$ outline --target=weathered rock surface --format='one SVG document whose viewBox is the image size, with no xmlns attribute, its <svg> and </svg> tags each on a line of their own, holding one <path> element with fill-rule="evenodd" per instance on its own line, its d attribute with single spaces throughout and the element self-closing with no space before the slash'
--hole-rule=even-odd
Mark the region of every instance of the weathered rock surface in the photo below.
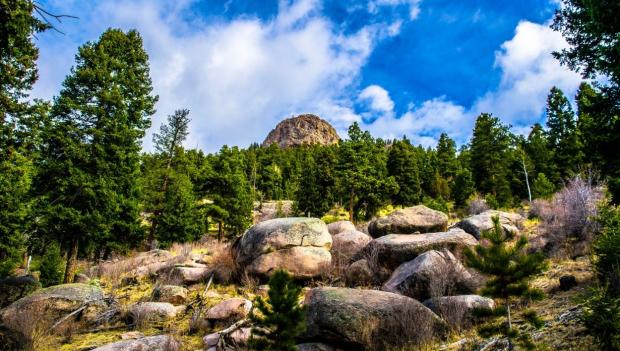
<svg viewBox="0 0 620 351">
<path fill-rule="evenodd" d="M 180 266 L 178 267 L 174 267 L 170 273 L 170 277 L 172 281 L 177 282 L 181 284 L 188 285 L 199 283 L 208 279 L 212 271 L 209 267 L 192 267 Z"/>
<path fill-rule="evenodd" d="M 345 271 L 345 278 L 348 286 L 367 286 L 371 285 L 375 283 L 375 274 L 366 259 L 362 259 L 351 263 Z"/>
<path fill-rule="evenodd" d="M 76 283 L 88 283 L 90 280 L 90 278 L 86 275 L 82 273 L 79 273 L 74 276 L 73 282 Z"/>
<path fill-rule="evenodd" d="M 474 315 L 474 309 L 495 309 L 495 302 L 489 298 L 476 295 L 459 295 L 457 296 L 447 296 L 434 298 L 424 301 L 424 305 L 441 317 L 452 326 L 458 328 L 466 328 L 481 320 Z"/>
<path fill-rule="evenodd" d="M 179 309 L 170 303 L 164 302 L 140 302 L 129 307 L 128 315 L 132 323 L 137 324 L 146 323 L 144 324 L 163 322 L 171 319 L 175 317 L 179 311 Z"/>
<path fill-rule="evenodd" d="M 371 258 L 380 265 L 389 269 L 394 269 L 404 262 L 410 261 L 426 251 L 447 249 L 457 256 L 463 248 L 476 246 L 479 242 L 471 235 L 457 228 L 446 232 L 430 233 L 415 235 L 390 234 L 373 240 L 353 259 Z"/>
<path fill-rule="evenodd" d="M 135 256 L 119 260 L 107 261 L 91 269 L 89 274 L 91 277 L 96 276 L 100 277 L 102 275 L 117 271 L 127 272 L 138 277 L 143 277 L 155 273 L 166 265 L 168 260 L 172 259 L 173 255 L 169 251 L 163 250 L 150 250 L 152 251 L 142 252 Z"/>
<path fill-rule="evenodd" d="M 97 348 L 91 351 L 165 351 L 178 350 L 181 344 L 172 337 L 167 335 L 158 335 L 156 336 L 152 336 L 131 340 L 125 340 L 105 345 Z"/>
<path fill-rule="evenodd" d="M 12 277 L 8 277 L 0 280 L 0 309 L 5 307 L 25 296 L 26 296 L 41 288 L 41 284 L 33 276 L 25 275 L 26 276 Z"/>
<path fill-rule="evenodd" d="M 283 148 L 301 145 L 317 144 L 324 145 L 328 145 L 338 143 L 340 139 L 335 129 L 329 123 L 317 116 L 312 114 L 303 114 L 296 117 L 289 118 L 282 121 L 270 132 L 262 144 L 263 147 L 267 147 L 274 143 Z"/>
<path fill-rule="evenodd" d="M 446 332 L 446 324 L 430 310 L 417 301 L 408 297 L 387 292 L 368 290 L 328 287 L 313 288 L 306 296 L 304 303 L 307 307 L 307 328 L 306 337 L 312 340 L 319 340 L 348 349 L 383 350 L 390 349 L 397 349 L 404 346 L 423 342 L 434 336 L 443 337 Z"/>
<path fill-rule="evenodd" d="M 413 234 L 417 232 L 421 233 L 438 232 L 447 230 L 448 216 L 442 212 L 434 210 L 422 205 L 419 205 L 395 211 L 386 216 L 378 218 L 370 222 L 368 226 L 368 230 L 370 235 L 375 238 L 390 234 Z"/>
<path fill-rule="evenodd" d="M 293 201 L 289 200 L 280 200 L 274 201 L 255 202 L 253 212 L 253 223 L 259 223 L 268 220 L 281 217 L 290 217 L 293 213 Z"/>
<path fill-rule="evenodd" d="M 340 262 L 346 263 L 366 246 L 373 238 L 362 232 L 355 230 L 350 230 L 348 231 L 341 232 L 333 236 L 332 255 Z"/>
<path fill-rule="evenodd" d="M 188 290 L 184 287 L 172 285 L 164 285 L 160 286 L 156 286 L 153 290 L 152 297 L 153 301 L 160 302 L 166 302 L 177 305 L 185 304 L 187 302 L 187 298 Z"/>
<path fill-rule="evenodd" d="M 212 324 L 219 324 L 223 325 L 234 322 L 246 317 L 249 313 L 252 307 L 252 302 L 243 298 L 232 298 L 219 303 L 205 312 L 205 319 Z"/>
<path fill-rule="evenodd" d="M 523 220 L 522 216 L 518 214 L 493 210 L 488 210 L 477 215 L 471 216 L 464 219 L 457 223 L 455 226 L 474 236 L 476 239 L 480 239 L 481 234 L 486 231 L 491 230 L 493 227 L 492 217 L 498 216 L 502 227 L 505 231 L 518 233 L 518 228 Z"/>
<path fill-rule="evenodd" d="M 30 341 L 34 330 L 48 330 L 59 319 L 84 306 L 79 322 L 75 323 L 75 327 L 78 331 L 82 326 L 89 326 L 95 323 L 98 315 L 108 308 L 103 292 L 99 287 L 85 284 L 74 283 L 54 286 L 39 290 L 18 300 L 4 309 L 0 311 L 0 325 L 3 330 L 0 334 L 0 344 L 10 344 L 14 339 L 25 345 Z"/>
<path fill-rule="evenodd" d="M 349 231 L 353 231 L 357 230 L 355 226 L 352 222 L 348 221 L 339 221 L 328 224 L 328 230 L 331 235 L 335 235 L 344 232 Z"/>
<path fill-rule="evenodd" d="M 277 269 L 286 269 L 294 276 L 300 278 L 311 278 L 319 275 L 325 266 L 331 264 L 331 255 L 329 251 L 332 243 L 332 238 L 324 222 L 315 218 L 280 218 L 266 221 L 255 225 L 234 243 L 232 250 L 238 269 L 252 275 L 265 277 Z"/>
<path fill-rule="evenodd" d="M 475 288 L 472 276 L 450 251 L 444 249 L 442 252 L 433 250 L 424 253 L 412 260 L 402 264 L 393 272 L 390 278 L 383 286 L 382 290 L 405 295 L 423 301 L 429 298 L 450 295 L 456 295 L 465 294 L 473 292 Z"/>
</svg>

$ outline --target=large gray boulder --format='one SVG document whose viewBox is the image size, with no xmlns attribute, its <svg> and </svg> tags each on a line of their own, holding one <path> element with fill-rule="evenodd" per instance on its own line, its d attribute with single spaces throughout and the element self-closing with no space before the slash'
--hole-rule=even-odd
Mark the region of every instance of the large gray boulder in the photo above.
<svg viewBox="0 0 620 351">
<path fill-rule="evenodd" d="M 345 279 L 348 286 L 369 286 L 374 284 L 376 279 L 375 273 L 369 263 L 366 259 L 360 259 L 350 264 L 345 271 Z"/>
<path fill-rule="evenodd" d="M 428 299 L 423 304 L 441 317 L 453 327 L 457 329 L 470 327 L 473 324 L 483 320 L 475 316 L 474 310 L 479 309 L 495 309 L 495 302 L 489 298 L 476 295 L 459 295 L 457 296 L 447 296 Z"/>
<path fill-rule="evenodd" d="M 512 213 L 493 210 L 488 210 L 479 214 L 465 218 L 456 224 L 455 226 L 474 236 L 476 239 L 480 239 L 482 233 L 493 228 L 493 217 L 499 217 L 500 223 L 504 231 L 518 233 L 519 231 L 519 227 L 523 221 L 523 217 L 516 213 Z"/>
<path fill-rule="evenodd" d="M 331 265 L 331 257 L 330 250 L 332 243 L 332 238 L 327 229 L 326 224 L 319 219 L 298 217 L 299 218 L 282 218 L 269 220 L 255 225 L 234 243 L 232 250 L 235 262 L 239 270 L 251 275 L 262 277 L 268 276 L 277 269 L 284 269 L 290 272 L 296 278 L 311 278 L 320 275 L 325 267 Z"/>
<path fill-rule="evenodd" d="M 26 345 L 31 342 L 34 332 L 38 330 L 48 330 L 61 318 L 83 307 L 79 320 L 74 320 L 74 327 L 78 330 L 84 327 L 89 327 L 97 323 L 99 315 L 109 307 L 102 290 L 98 287 L 85 284 L 75 283 L 54 286 L 39 290 L 18 300 L 4 309 L 0 311 L 0 344 L 9 344 L 15 340 Z"/>
<path fill-rule="evenodd" d="M 168 335 L 158 335 L 129 340 L 125 340 L 105 345 L 97 348 L 91 351 L 163 351 L 180 350 L 180 343 L 172 337 Z"/>
<path fill-rule="evenodd" d="M 138 326 L 148 326 L 152 324 L 156 324 L 170 320 L 176 317 L 177 313 L 183 310 L 185 306 L 176 307 L 170 303 L 166 302 L 139 302 L 129 307 L 128 316 L 131 323 Z"/>
<path fill-rule="evenodd" d="M 333 236 L 332 255 L 338 262 L 347 263 L 371 241 L 372 237 L 362 232 L 355 230 L 350 230 L 339 233 Z"/>
<path fill-rule="evenodd" d="M 226 326 L 246 317 L 250 312 L 252 308 L 252 302 L 243 298 L 230 298 L 232 299 L 225 300 L 207 310 L 205 314 L 205 320 L 212 326 L 218 325 L 222 326 Z"/>
<path fill-rule="evenodd" d="M 319 340 L 341 346 L 345 349 L 381 350 L 394 349 L 399 349 L 408 345 L 419 344 L 429 340 L 434 337 L 444 337 L 448 326 L 437 315 L 417 301 L 408 297 L 387 292 L 380 291 L 330 287 L 313 288 L 306 296 L 304 303 L 307 308 L 307 329 L 305 337 L 312 340 Z"/>
<path fill-rule="evenodd" d="M 469 247 L 473 247 L 479 243 L 473 236 L 457 228 L 445 232 L 429 233 L 417 235 L 407 235 L 391 234 L 372 240 L 363 250 L 358 253 L 354 259 L 360 259 L 365 258 L 389 270 L 393 270 L 401 264 L 410 261 L 426 251 L 447 249 L 458 256 L 463 249 Z"/>
<path fill-rule="evenodd" d="M 475 288 L 473 277 L 454 256 L 450 251 L 444 249 L 443 251 L 439 251 L 431 250 L 420 255 L 413 260 L 402 264 L 393 272 L 390 278 L 383 286 L 382 290 L 405 295 L 423 301 L 429 298 L 450 295 L 454 295 L 465 294 L 473 292 Z"/>
<path fill-rule="evenodd" d="M 30 275 L 24 275 L 26 276 L 12 277 L 8 277 L 0 280 L 0 309 L 3 308 L 41 288 L 41 285 L 37 279 Z"/>
<path fill-rule="evenodd" d="M 439 232 L 447 230 L 448 221 L 448 217 L 445 213 L 431 209 L 423 205 L 419 205 L 395 211 L 386 216 L 378 218 L 369 223 L 368 228 L 369 234 L 375 238 L 390 234 L 411 234 L 420 233 Z"/>
</svg>

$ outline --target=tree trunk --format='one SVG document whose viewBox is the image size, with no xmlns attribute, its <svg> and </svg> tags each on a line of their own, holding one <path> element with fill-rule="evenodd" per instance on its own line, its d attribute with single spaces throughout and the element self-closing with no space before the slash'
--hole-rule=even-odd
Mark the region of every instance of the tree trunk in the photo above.
<svg viewBox="0 0 620 351">
<path fill-rule="evenodd" d="M 522 164 L 525 175 L 525 177 L 528 193 L 529 202 L 531 203 L 532 199 L 531 191 L 529 182 L 528 173 L 526 167 L 524 158 L 522 158 Z"/>
<path fill-rule="evenodd" d="M 65 270 L 64 281 L 65 284 L 72 283 L 73 281 L 77 264 L 78 244 L 78 240 L 74 239 L 67 255 L 67 261 Z"/>
<path fill-rule="evenodd" d="M 222 232 L 222 222 L 220 222 L 222 221 L 218 222 L 218 242 L 221 242 Z"/>
<path fill-rule="evenodd" d="M 349 219 L 352 223 L 353 221 L 353 216 L 354 212 L 353 208 L 354 204 L 354 191 L 351 191 L 350 193 L 349 206 Z"/>
<path fill-rule="evenodd" d="M 512 328 L 511 313 L 509 301 L 507 299 L 506 303 L 507 309 L 507 315 L 508 327 L 507 334 L 509 334 L 511 332 Z M 508 338 L 508 350 L 513 350 L 514 348 L 514 346 L 512 342 L 512 340 L 509 335 Z"/>
</svg>

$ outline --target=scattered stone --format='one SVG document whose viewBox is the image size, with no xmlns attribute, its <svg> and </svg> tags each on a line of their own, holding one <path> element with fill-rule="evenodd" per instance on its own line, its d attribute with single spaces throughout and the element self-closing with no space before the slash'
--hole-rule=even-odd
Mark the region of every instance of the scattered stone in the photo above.
<svg viewBox="0 0 620 351">
<path fill-rule="evenodd" d="M 434 312 L 455 328 L 467 328 L 477 322 L 482 321 L 473 314 L 475 309 L 495 309 L 495 304 L 492 299 L 476 295 L 459 295 L 457 296 L 447 296 L 428 299 L 423 304 Z"/>
<path fill-rule="evenodd" d="M 251 328 L 247 327 L 243 328 L 240 328 L 232 332 L 228 337 L 228 338 L 234 346 L 240 347 L 249 345 L 248 344 L 248 342 L 251 336 Z"/>
<path fill-rule="evenodd" d="M 440 296 L 464 294 L 471 293 L 475 290 L 473 285 L 472 276 L 450 251 L 444 249 L 443 251 L 439 251 L 431 250 L 420 255 L 414 259 L 399 266 L 393 273 L 390 278 L 383 286 L 383 290 L 408 296 L 416 299 L 422 301 L 434 296 Z"/>
<path fill-rule="evenodd" d="M 217 346 L 221 337 L 221 333 L 211 333 L 213 334 L 209 334 L 204 337 L 203 338 L 204 349 L 207 350 L 213 347 L 213 348 Z"/>
<path fill-rule="evenodd" d="M 563 291 L 567 291 L 571 289 L 577 285 L 577 281 L 575 276 L 573 275 L 564 275 L 559 278 L 560 288 Z"/>
<path fill-rule="evenodd" d="M 10 344 L 14 339 L 25 345 L 29 343 L 35 330 L 49 330 L 55 322 L 78 309 L 84 307 L 78 320 L 74 321 L 75 330 L 79 331 L 84 327 L 90 327 L 97 321 L 100 314 L 109 308 L 103 292 L 99 287 L 86 284 L 75 283 L 54 286 L 38 290 L 33 293 L 18 300 L 0 311 L 0 319 L 4 332 L 0 333 L 0 344 Z"/>
<path fill-rule="evenodd" d="M 488 210 L 479 214 L 465 218 L 455 225 L 457 227 L 472 235 L 477 239 L 480 239 L 482 233 L 493 228 L 493 217 L 499 216 L 500 223 L 504 231 L 518 233 L 519 231 L 518 226 L 520 226 L 523 220 L 522 216 L 516 213 L 512 213 L 493 210 Z"/>
<path fill-rule="evenodd" d="M 348 286 L 369 286 L 375 283 L 374 273 L 366 259 L 362 259 L 352 263 L 345 271 L 345 275 L 346 281 Z"/>
<path fill-rule="evenodd" d="M 431 209 L 423 205 L 419 205 L 395 211 L 386 216 L 378 218 L 369 223 L 368 228 L 369 234 L 375 238 L 390 234 L 413 234 L 417 232 L 424 233 L 447 231 L 448 217 L 445 213 Z"/>
<path fill-rule="evenodd" d="M 74 275 L 74 279 L 73 282 L 76 283 L 88 283 L 90 282 L 90 278 L 86 275 L 82 273 L 81 273 Z"/>
<path fill-rule="evenodd" d="M 307 308 L 307 326 L 306 337 L 310 339 L 319 339 L 345 346 L 345 349 L 381 350 L 394 349 L 399 349 L 408 345 L 419 344 L 429 340 L 433 337 L 442 337 L 446 335 L 447 325 L 437 315 L 417 301 L 408 297 L 382 291 L 329 287 L 313 288 L 306 296 L 304 303 Z"/>
<path fill-rule="evenodd" d="M 297 217 L 299 218 L 282 218 L 269 220 L 255 225 L 234 243 L 232 250 L 236 265 L 247 274 L 262 277 L 266 277 L 277 269 L 284 269 L 290 272 L 296 278 L 312 278 L 321 274 L 325 266 L 331 264 L 331 255 L 329 251 L 332 243 L 332 238 L 324 222 L 319 219 Z"/>
<path fill-rule="evenodd" d="M 183 287 L 172 285 L 164 285 L 160 286 L 156 286 L 153 290 L 152 297 L 153 301 L 162 302 L 167 302 L 176 305 L 181 305 L 187 303 L 187 298 L 188 290 Z"/>
<path fill-rule="evenodd" d="M 257 295 L 265 297 L 268 296 L 269 288 L 269 286 L 265 284 L 262 284 L 257 287 L 255 292 L 256 294 Z"/>
<path fill-rule="evenodd" d="M 212 326 L 217 325 L 227 325 L 246 317 L 249 313 L 252 307 L 252 302 L 243 298 L 232 298 L 219 303 L 205 312 L 205 318 Z"/>
<path fill-rule="evenodd" d="M 342 220 L 344 221 L 339 221 L 328 224 L 328 230 L 331 235 L 335 235 L 344 232 L 349 231 L 353 231 L 357 230 L 355 226 L 352 222 Z"/>
<path fill-rule="evenodd" d="M 170 303 L 164 302 L 139 302 L 129 307 L 128 316 L 131 323 L 139 325 L 143 324 L 147 325 L 151 323 L 160 323 L 174 318 L 180 310 Z"/>
<path fill-rule="evenodd" d="M 390 270 L 394 269 L 403 263 L 412 260 L 426 251 L 448 249 L 455 255 L 459 255 L 461 250 L 466 247 L 473 247 L 479 243 L 474 237 L 460 229 L 452 229 L 446 232 L 428 233 L 417 235 L 405 235 L 391 234 L 372 240 L 368 245 L 353 258 L 356 259 L 367 258 Z"/>
<path fill-rule="evenodd" d="M 125 340 L 105 345 L 97 348 L 91 351 L 164 351 L 179 350 L 180 346 L 180 343 L 170 336 L 166 335 L 153 336 L 145 337 L 133 340 Z"/>
<path fill-rule="evenodd" d="M 342 263 L 347 263 L 372 240 L 372 237 L 362 232 L 355 230 L 351 230 L 342 232 L 333 236 L 333 244 L 331 252 L 335 259 Z"/>
<path fill-rule="evenodd" d="M 178 267 L 174 267 L 170 274 L 171 280 L 186 285 L 191 285 L 202 282 L 208 279 L 212 271 L 207 267 L 190 267 L 180 266 Z"/>
<path fill-rule="evenodd" d="M 8 277 L 0 280 L 0 309 L 10 305 L 12 303 L 28 295 L 41 288 L 39 281 L 32 276 L 28 275 L 16 277 Z"/>
</svg>

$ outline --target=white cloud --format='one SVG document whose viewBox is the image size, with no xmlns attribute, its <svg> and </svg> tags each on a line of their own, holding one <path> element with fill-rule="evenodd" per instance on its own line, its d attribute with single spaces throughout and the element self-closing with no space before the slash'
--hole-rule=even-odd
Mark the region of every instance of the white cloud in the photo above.
<svg viewBox="0 0 620 351">
<path fill-rule="evenodd" d="M 372 0 L 368 2 L 368 11 L 371 13 L 377 13 L 380 7 L 390 6 L 391 7 L 404 5 L 409 7 L 409 15 L 410 19 L 417 19 L 420 13 L 420 6 L 421 0 Z"/>
<path fill-rule="evenodd" d="M 378 85 L 370 85 L 361 91 L 358 96 L 358 100 L 363 103 L 367 103 L 370 110 L 377 113 L 382 117 L 392 117 L 394 112 L 394 103 L 390 97 L 388 92 L 382 87 Z"/>
</svg>

